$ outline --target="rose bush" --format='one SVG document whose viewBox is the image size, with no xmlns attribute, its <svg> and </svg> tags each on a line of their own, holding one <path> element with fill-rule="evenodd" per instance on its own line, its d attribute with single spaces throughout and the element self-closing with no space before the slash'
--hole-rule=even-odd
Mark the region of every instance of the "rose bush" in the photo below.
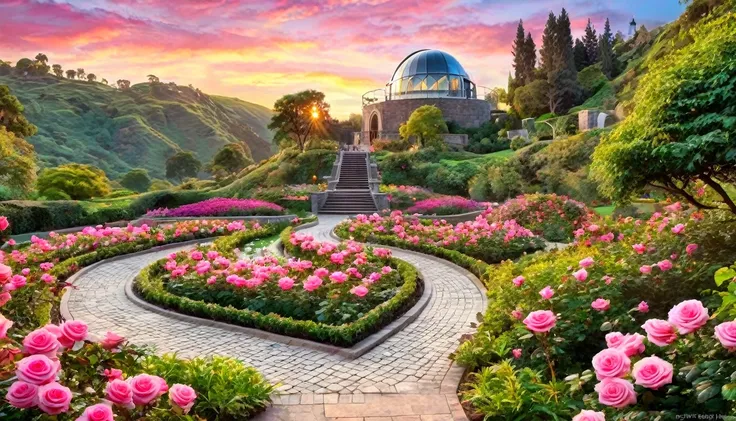
<svg viewBox="0 0 736 421">
<path fill-rule="evenodd" d="M 220 198 L 218 197 L 199 202 L 181 206 L 173 209 L 163 208 L 148 211 L 145 216 L 148 217 L 200 217 L 223 216 L 241 216 L 264 215 L 279 215 L 284 213 L 284 208 L 274 203 L 268 202 L 262 200 L 246 199 Z"/>
<path fill-rule="evenodd" d="M 417 202 L 405 211 L 409 214 L 438 215 L 448 215 L 461 214 L 480 210 L 484 208 L 484 205 L 473 200 L 467 199 L 457 196 L 445 196 L 441 197 L 422 200 Z"/>
</svg>

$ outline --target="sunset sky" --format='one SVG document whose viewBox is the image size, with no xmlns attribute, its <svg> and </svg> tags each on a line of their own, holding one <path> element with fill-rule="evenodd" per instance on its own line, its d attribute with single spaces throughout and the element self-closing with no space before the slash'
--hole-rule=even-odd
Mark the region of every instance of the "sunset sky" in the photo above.
<svg viewBox="0 0 736 421">
<path fill-rule="evenodd" d="M 411 52 L 423 48 L 441 49 L 456 57 L 479 86 L 505 86 L 511 67 L 511 44 L 519 18 L 541 46 L 541 33 L 550 9 L 557 13 L 564 5 L 570 13 L 575 36 L 581 33 L 588 18 L 601 30 L 605 19 L 610 18 L 614 32 L 620 30 L 626 34 L 631 17 L 650 28 L 674 19 L 684 10 L 677 0 L 360 0 L 80 0 L 57 1 L 0 0 L 0 59 L 14 62 L 42 51 L 49 56 L 50 64 L 61 64 L 64 69 L 80 67 L 112 82 L 120 78 L 142 83 L 148 74 L 156 74 L 162 81 L 195 86 L 207 93 L 237 97 L 269 107 L 281 95 L 309 88 L 325 92 L 334 117 L 345 118 L 350 112 L 360 112 L 361 95 L 368 90 L 383 87 L 400 61 Z"/>
</svg>

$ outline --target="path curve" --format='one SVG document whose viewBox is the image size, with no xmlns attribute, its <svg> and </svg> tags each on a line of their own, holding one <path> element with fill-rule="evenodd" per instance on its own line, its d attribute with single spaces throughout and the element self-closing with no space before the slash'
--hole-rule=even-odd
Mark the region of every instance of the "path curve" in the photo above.
<svg viewBox="0 0 736 421">
<path fill-rule="evenodd" d="M 382 421 L 398 416 L 433 416 L 432 421 L 464 419 L 455 392 L 462 370 L 452 366 L 447 356 L 455 350 L 461 335 L 472 332 L 470 325 L 485 307 L 485 296 L 462 269 L 437 259 L 394 249 L 394 255 L 416 266 L 434 285 L 434 293 L 429 304 L 415 321 L 364 355 L 352 360 L 315 350 L 287 345 L 216 327 L 182 321 L 148 311 L 134 304 L 125 295 L 125 285 L 149 264 L 189 245 L 121 259 L 95 267 L 78 277 L 67 301 L 69 314 L 74 318 L 86 321 L 92 332 L 114 331 L 128 338 L 132 343 L 153 345 L 161 352 L 175 352 L 184 357 L 217 354 L 236 357 L 255 367 L 272 382 L 281 384 L 279 391 L 283 394 L 275 403 L 300 406 L 267 411 L 258 420 L 326 420 L 352 417 L 357 420 Z M 318 225 L 305 230 L 320 241 L 334 241 L 329 234 L 342 218 L 322 215 Z M 412 395 L 408 402 L 396 395 Z"/>
</svg>

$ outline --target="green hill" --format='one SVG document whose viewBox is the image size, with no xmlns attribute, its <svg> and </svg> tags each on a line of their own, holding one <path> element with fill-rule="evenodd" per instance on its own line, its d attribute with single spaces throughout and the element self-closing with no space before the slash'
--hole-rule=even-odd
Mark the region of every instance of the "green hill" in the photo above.
<svg viewBox="0 0 736 421">
<path fill-rule="evenodd" d="M 256 163 L 273 155 L 272 135 L 266 127 L 271 117 L 271 111 L 265 107 L 237 99 L 207 95 L 190 87 L 161 83 L 153 85 L 145 84 L 134 85 L 129 90 L 121 91 L 100 83 L 63 79 L 48 75 L 39 77 L 0 76 L 0 84 L 8 85 L 12 93 L 17 96 L 26 108 L 25 116 L 40 129 L 36 135 L 27 139 L 35 146 L 41 166 L 49 167 L 71 162 L 93 164 L 103 169 L 111 179 L 115 179 L 134 167 L 147 168 L 153 177 L 164 178 L 164 160 L 179 150 L 192 150 L 202 162 L 208 162 L 223 144 L 244 141 Z"/>
</svg>

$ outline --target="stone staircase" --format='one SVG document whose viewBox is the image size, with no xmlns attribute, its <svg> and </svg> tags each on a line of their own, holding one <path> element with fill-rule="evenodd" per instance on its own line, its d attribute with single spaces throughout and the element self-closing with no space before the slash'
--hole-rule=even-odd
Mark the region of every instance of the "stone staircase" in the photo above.
<svg viewBox="0 0 736 421">
<path fill-rule="evenodd" d="M 340 166 L 338 177 L 338 181 L 334 190 L 329 191 L 325 204 L 319 209 L 319 213 L 330 214 L 341 214 L 350 215 L 363 213 L 366 214 L 378 212 L 370 190 L 369 184 L 368 165 L 367 167 L 368 154 L 365 152 L 342 152 L 342 159 Z"/>
</svg>

